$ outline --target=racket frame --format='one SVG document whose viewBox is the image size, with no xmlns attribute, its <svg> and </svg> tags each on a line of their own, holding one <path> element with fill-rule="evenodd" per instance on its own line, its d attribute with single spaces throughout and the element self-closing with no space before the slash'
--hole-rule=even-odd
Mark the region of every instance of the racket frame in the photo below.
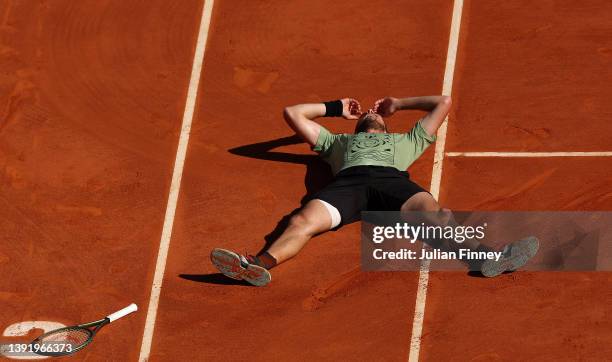
<svg viewBox="0 0 612 362">
<path fill-rule="evenodd" d="M 104 326 L 110 323 L 108 317 L 97 321 L 71 326 L 65 327 L 50 331 L 38 337 L 30 343 L 32 345 L 32 349 L 36 354 L 44 356 L 51 356 L 53 357 L 70 355 L 79 351 L 91 343 L 96 333 Z M 44 344 L 43 340 L 50 335 L 64 332 L 70 330 L 83 330 L 89 335 L 86 341 L 80 345 L 74 346 L 74 344 L 70 351 L 40 351 L 40 347 L 38 350 L 33 346 L 37 344 L 42 346 Z M 59 344 L 64 343 L 62 342 L 56 342 Z M 89 328 L 94 327 L 93 330 Z"/>
<path fill-rule="evenodd" d="M 89 335 L 88 339 L 83 343 L 77 346 L 73 346 L 70 352 L 62 351 L 61 352 L 47 351 L 43 352 L 39 350 L 35 352 L 37 355 L 56 357 L 57 356 L 64 356 L 73 354 L 84 348 L 92 342 L 95 335 L 102 327 L 137 310 L 137 305 L 133 303 L 128 306 L 99 320 L 87 323 L 71 326 L 64 327 L 47 332 L 38 337 L 30 343 L 33 349 L 35 344 L 39 344 L 42 345 L 41 341 L 46 337 L 50 335 L 59 333 L 70 330 L 85 330 Z"/>
</svg>

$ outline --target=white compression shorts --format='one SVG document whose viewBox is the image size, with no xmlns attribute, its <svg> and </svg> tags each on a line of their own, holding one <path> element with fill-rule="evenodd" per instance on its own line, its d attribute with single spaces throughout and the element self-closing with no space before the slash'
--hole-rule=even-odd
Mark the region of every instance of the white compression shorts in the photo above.
<svg viewBox="0 0 612 362">
<path fill-rule="evenodd" d="M 330 216 L 331 220 L 331 224 L 330 229 L 332 229 L 339 225 L 341 221 L 341 217 L 338 209 L 332 205 L 327 202 L 320 199 L 315 199 L 323 204 L 327 210 Z"/>
</svg>

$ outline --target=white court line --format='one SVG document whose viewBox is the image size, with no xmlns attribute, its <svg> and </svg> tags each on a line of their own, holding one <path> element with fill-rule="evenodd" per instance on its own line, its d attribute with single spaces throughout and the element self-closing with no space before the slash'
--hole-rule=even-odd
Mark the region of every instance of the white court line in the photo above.
<svg viewBox="0 0 612 362">
<path fill-rule="evenodd" d="M 194 56 L 186 103 L 183 116 L 180 136 L 176 156 L 166 211 L 152 286 L 143 336 L 140 352 L 139 361 L 143 362 L 148 360 L 150 353 L 160 295 L 173 226 L 187 149 L 194 112 L 208 34 L 214 0 L 205 0 L 204 2 L 196 48 Z"/>
<path fill-rule="evenodd" d="M 421 265 L 419 273 L 418 287 L 416 296 L 415 311 L 412 328 L 412 334 L 410 343 L 409 362 L 418 362 L 419 357 L 425 311 L 426 300 L 429 276 L 430 260 L 424 260 Z M 455 0 L 454 2 L 444 77 L 442 95 L 451 95 L 455 66 L 463 5 L 463 0 Z M 432 176 L 430 187 L 430 192 L 435 199 L 438 199 L 440 188 L 447 130 L 448 117 L 447 116 L 440 128 L 438 129 L 434 157 Z"/>
<path fill-rule="evenodd" d="M 446 157 L 518 157 L 516 158 L 525 157 L 612 157 L 612 152 L 446 152 Z"/>
</svg>

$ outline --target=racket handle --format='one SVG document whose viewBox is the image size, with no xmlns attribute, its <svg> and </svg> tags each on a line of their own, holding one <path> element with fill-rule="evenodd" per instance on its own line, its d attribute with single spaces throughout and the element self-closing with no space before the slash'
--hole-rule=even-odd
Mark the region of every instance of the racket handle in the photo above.
<svg viewBox="0 0 612 362">
<path fill-rule="evenodd" d="M 122 309 L 107 316 L 109 320 L 109 322 L 112 322 L 125 316 L 133 312 L 137 311 L 137 305 L 133 303 L 128 306 Z"/>
</svg>

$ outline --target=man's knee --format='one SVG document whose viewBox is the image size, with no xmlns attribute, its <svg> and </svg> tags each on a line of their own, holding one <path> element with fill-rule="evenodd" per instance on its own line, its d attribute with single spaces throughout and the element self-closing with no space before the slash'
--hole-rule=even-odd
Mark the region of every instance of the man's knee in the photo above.
<svg viewBox="0 0 612 362">
<path fill-rule="evenodd" d="M 293 227 L 304 228 L 308 226 L 308 218 L 305 216 L 300 212 L 298 212 L 290 218 L 289 222 L 289 226 Z"/>
<path fill-rule="evenodd" d="M 317 234 L 319 227 L 316 219 L 301 211 L 291 217 L 289 221 L 289 226 L 301 234 L 312 235 Z"/>
<path fill-rule="evenodd" d="M 404 203 L 401 209 L 404 217 L 409 219 L 412 221 L 418 220 L 417 223 L 424 222 L 427 224 L 436 225 L 440 225 L 447 226 L 445 225 L 457 224 L 450 209 L 443 209 L 433 197 L 430 193 L 422 192 L 415 195 Z"/>
<path fill-rule="evenodd" d="M 401 211 L 433 211 L 435 212 L 440 211 L 441 208 L 437 201 L 434 199 L 432 195 L 426 192 L 419 192 L 404 202 L 401 208 Z"/>
</svg>

